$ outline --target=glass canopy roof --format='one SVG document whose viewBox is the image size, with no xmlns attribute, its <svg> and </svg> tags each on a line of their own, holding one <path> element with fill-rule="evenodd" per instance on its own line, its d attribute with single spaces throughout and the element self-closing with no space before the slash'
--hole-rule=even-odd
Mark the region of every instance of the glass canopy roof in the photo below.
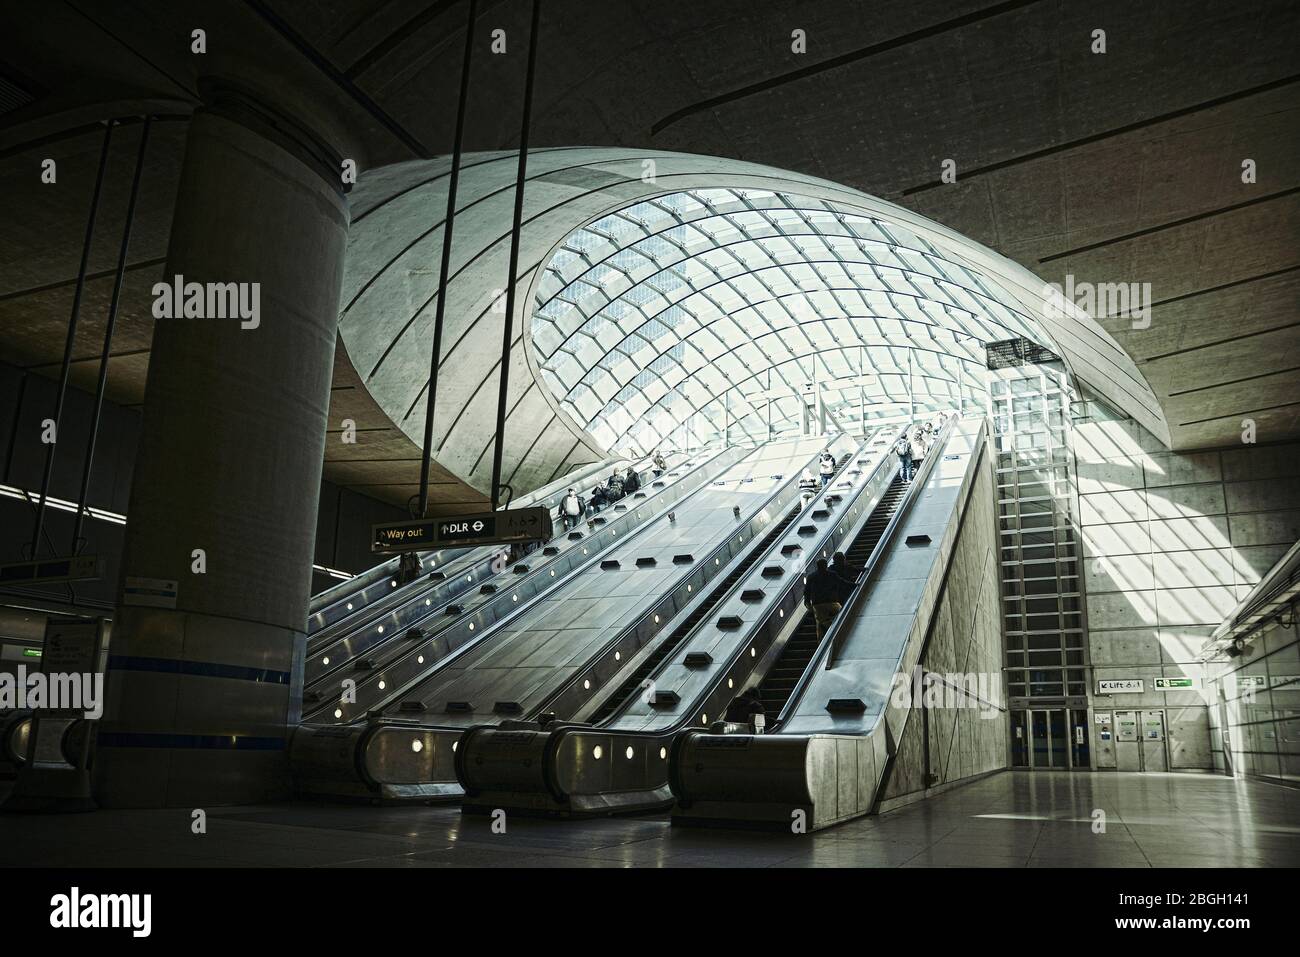
<svg viewBox="0 0 1300 957">
<path fill-rule="evenodd" d="M 806 416 L 825 416 L 829 428 L 860 433 L 879 421 L 985 402 L 983 342 L 1022 336 L 1052 348 L 1042 332 L 1007 291 L 912 231 L 849 206 L 788 193 L 749 189 L 695 189 L 656 197 L 606 216 L 572 233 L 555 252 L 535 287 L 532 337 L 539 372 L 565 411 L 607 449 L 638 450 L 715 441 L 746 442 L 801 429 Z"/>
</svg>

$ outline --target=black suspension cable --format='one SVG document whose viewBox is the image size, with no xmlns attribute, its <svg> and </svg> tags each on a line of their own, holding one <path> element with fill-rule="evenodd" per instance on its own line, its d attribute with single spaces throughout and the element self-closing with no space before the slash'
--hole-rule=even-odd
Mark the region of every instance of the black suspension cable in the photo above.
<svg viewBox="0 0 1300 957">
<path fill-rule="evenodd" d="M 71 555 L 78 555 L 84 545 L 81 537 L 102 409 L 106 388 L 112 340 L 119 308 L 134 217 L 152 120 L 152 116 L 146 116 L 143 122 L 135 167 L 127 206 L 119 255 L 104 337 L 93 410 L 71 543 Z"/>
<path fill-rule="evenodd" d="M 521 128 L 506 298 L 499 380 L 499 390 L 491 485 L 492 507 L 495 511 L 499 505 L 505 419 L 509 379 L 509 364 L 512 339 L 512 328 L 518 258 L 523 208 L 523 197 L 526 174 L 528 143 L 538 38 L 541 0 L 533 0 L 526 78 Z"/>
<path fill-rule="evenodd" d="M 428 505 L 428 486 L 431 458 L 433 428 L 437 391 L 441 344 L 456 204 L 473 45 L 473 36 L 477 10 L 477 0 L 470 0 L 460 88 L 444 227 L 430 364 L 430 375 L 426 410 L 419 490 L 417 517 L 425 517 Z"/>
<path fill-rule="evenodd" d="M 107 123 L 92 197 L 66 341 L 54 413 L 54 441 L 47 444 L 47 448 L 39 502 L 37 509 L 31 543 L 31 558 L 36 559 L 41 541 L 47 500 L 69 378 L 71 362 L 93 238 L 96 216 L 109 155 L 112 131 L 115 121 L 110 119 Z"/>
</svg>

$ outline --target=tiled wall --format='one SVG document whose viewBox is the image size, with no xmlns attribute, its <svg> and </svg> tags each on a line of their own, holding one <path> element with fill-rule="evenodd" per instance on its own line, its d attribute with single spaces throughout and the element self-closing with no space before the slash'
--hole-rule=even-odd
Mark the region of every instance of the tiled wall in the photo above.
<svg viewBox="0 0 1300 957">
<path fill-rule="evenodd" d="M 1205 452 L 1173 453 L 1126 415 L 1087 395 L 1073 426 L 1092 680 L 1092 709 L 1165 708 L 1171 769 L 1213 768 L 1208 706 L 1214 694 L 1196 657 L 1211 632 L 1300 535 L 1300 445 L 1255 445 Z M 1110 678 L 1143 678 L 1146 690 L 1141 694 L 1096 695 L 1096 681 Z M 1197 690 L 1167 693 L 1153 690 L 1154 677 L 1196 677 L 1203 685 Z"/>
</svg>

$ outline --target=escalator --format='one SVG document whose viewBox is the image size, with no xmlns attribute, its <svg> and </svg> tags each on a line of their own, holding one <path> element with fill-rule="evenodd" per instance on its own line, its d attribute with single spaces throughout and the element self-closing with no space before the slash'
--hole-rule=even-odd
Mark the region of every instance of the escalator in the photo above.
<svg viewBox="0 0 1300 957">
<path fill-rule="evenodd" d="M 478 588 L 462 592 L 451 601 L 416 591 L 401 606 L 378 619 L 368 619 L 360 632 L 339 638 L 332 649 L 319 650 L 307 660 L 303 712 L 305 723 L 348 724 L 402 700 L 409 690 L 484 640 L 490 640 L 527 609 L 621 543 L 701 489 L 738 460 L 741 451 L 734 448 L 705 454 L 645 483 L 642 489 L 590 519 L 582 531 L 563 532 L 541 549 L 474 582 Z"/>
<path fill-rule="evenodd" d="M 485 605 L 456 619 L 451 632 L 400 643 L 405 649 L 402 658 L 357 678 L 355 701 L 322 703 L 336 718 L 330 725 L 302 725 L 295 736 L 290 756 L 299 793 L 387 800 L 427 799 L 461 793 L 451 766 L 463 730 L 473 725 L 510 725 L 551 705 L 556 713 L 570 716 L 623 678 L 618 674 L 677 624 L 674 619 L 699 599 L 799 503 L 796 475 L 830 444 L 837 454 L 856 442 L 841 438 L 784 440 L 753 449 L 732 447 L 717 454 L 701 474 L 691 494 L 667 504 L 673 485 L 659 493 L 664 503 L 642 502 L 637 508 L 658 509 L 646 520 L 631 513 L 611 518 L 546 565 L 506 579 Z M 438 663 L 416 663 L 431 645 L 444 655 Z M 450 654 L 442 644 L 454 640 Z"/>
<path fill-rule="evenodd" d="M 394 558 L 333 589 L 314 600 L 307 644 L 305 686 L 309 692 L 324 676 L 351 666 L 354 660 L 373 658 L 381 644 L 390 644 L 419 619 L 440 612 L 503 570 L 502 549 L 499 545 L 466 549 L 448 549 L 418 553 L 420 573 L 409 582 L 401 583 Z M 579 477 L 567 476 L 519 500 L 514 507 L 538 506 L 556 510 L 565 491 L 572 486 L 585 498 L 611 463 L 583 470 Z M 637 466 L 643 487 L 649 487 L 656 477 L 651 474 L 652 463 L 648 459 Z M 679 461 L 668 473 L 676 475 L 681 470 Z M 557 549 L 547 548 L 546 555 L 554 554 Z"/>
<path fill-rule="evenodd" d="M 741 725 L 686 731 L 675 738 L 667 759 L 675 825 L 724 825 L 788 830 L 793 815 L 811 832 L 880 809 L 882 802 L 957 783 L 1005 766 L 1005 723 L 994 720 L 1006 711 L 996 684 L 972 690 L 976 680 L 1001 668 L 999 546 L 996 533 L 995 490 L 987 423 L 982 417 L 964 417 L 945 423 L 914 480 L 886 523 L 855 591 L 817 645 L 792 690 L 772 687 L 766 701 L 779 712 L 773 734 L 752 735 Z M 960 692 L 931 700 L 931 686 Z M 890 792 L 891 778 L 899 779 L 901 791 Z"/>
<path fill-rule="evenodd" d="M 765 536 L 723 580 L 645 660 L 614 693 L 610 695 L 590 718 L 591 723 L 600 725 L 618 710 L 644 683 L 648 677 L 656 671 L 665 658 L 672 654 L 686 637 L 706 618 L 723 598 L 728 595 L 756 562 L 801 514 L 802 508 L 795 508 Z"/>
<path fill-rule="evenodd" d="M 666 770 L 672 738 L 686 727 L 711 726 L 709 715 L 721 715 L 738 690 L 758 681 L 802 615 L 803 577 L 810 563 L 835 551 L 849 551 L 888 494 L 897 469 L 889 453 L 896 430 L 882 429 L 860 446 L 857 455 L 841 461 L 833 479 L 800 509 L 792 509 L 741 558 L 720 583 L 670 625 L 671 635 L 646 661 L 631 663 L 611 695 L 591 701 L 587 708 L 555 709 L 558 715 L 572 714 L 575 718 L 543 724 L 521 721 L 500 728 L 474 727 L 462 741 L 457 771 L 468 796 L 463 808 L 472 813 L 489 807 L 507 807 L 521 812 L 566 816 L 650 810 L 670 802 Z"/>
<path fill-rule="evenodd" d="M 814 615 L 808 610 L 776 661 L 758 686 L 758 692 L 767 716 L 773 720 L 782 712 L 797 684 L 807 668 L 818 648 L 820 639 Z M 872 554 L 902 501 L 909 485 L 899 476 L 891 484 L 867 522 L 846 551 L 847 560 L 852 567 L 862 568 Z"/>
</svg>

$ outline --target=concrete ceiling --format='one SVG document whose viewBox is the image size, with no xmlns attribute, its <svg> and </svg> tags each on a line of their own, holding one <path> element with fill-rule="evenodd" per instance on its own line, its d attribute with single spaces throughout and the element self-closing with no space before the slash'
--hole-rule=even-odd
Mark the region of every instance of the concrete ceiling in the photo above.
<svg viewBox="0 0 1300 957">
<path fill-rule="evenodd" d="M 1128 318 L 1097 317 L 1135 362 L 1163 408 L 1174 449 L 1225 446 L 1240 442 L 1241 418 L 1254 418 L 1261 443 L 1300 437 L 1300 324 L 1296 317 L 1300 239 L 1300 75 L 1293 66 L 1300 11 L 1290 0 L 1060 3 L 1056 0 L 891 0 L 866 7 L 852 0 L 756 4 L 734 0 L 685 5 L 547 0 L 542 24 L 532 145 L 597 145 L 682 151 L 751 161 L 837 182 L 898 203 L 995 249 L 1048 281 L 1150 283 L 1151 324 L 1137 329 Z M 0 357 L 43 374 L 57 374 L 100 140 L 94 120 L 148 111 L 176 118 L 155 124 L 111 367 L 110 396 L 128 405 L 140 402 L 150 342 L 147 289 L 161 272 L 186 127 L 200 75 L 231 75 L 268 90 L 368 168 L 449 151 L 466 4 L 423 0 L 248 0 L 226 4 L 122 2 L 107 9 L 85 0 L 7 6 L 1 34 L 0 177 L 7 205 L 0 246 Z M 466 149 L 510 149 L 517 141 L 529 5 L 521 0 L 483 0 L 480 11 Z M 332 442 L 326 477 L 396 502 L 413 493 L 418 450 L 370 398 L 340 349 L 330 423 L 352 416 L 363 431 L 357 447 Z M 139 126 L 117 130 L 76 350 L 75 384 L 92 383 Z M 444 472 L 433 499 L 464 502 L 475 494 Z M 37 186 L 40 159 L 58 158 L 62 189 Z M 489 32 L 506 30 L 507 54 L 488 53 Z M 207 30 L 208 54 L 190 53 L 190 31 Z M 956 163 L 957 183 L 939 183 L 943 160 Z M 1095 29 L 1106 30 L 1106 54 L 1089 50 Z M 790 35 L 806 30 L 807 53 L 791 52 Z M 1244 185 L 1240 167 L 1254 159 L 1258 181 Z"/>
</svg>

